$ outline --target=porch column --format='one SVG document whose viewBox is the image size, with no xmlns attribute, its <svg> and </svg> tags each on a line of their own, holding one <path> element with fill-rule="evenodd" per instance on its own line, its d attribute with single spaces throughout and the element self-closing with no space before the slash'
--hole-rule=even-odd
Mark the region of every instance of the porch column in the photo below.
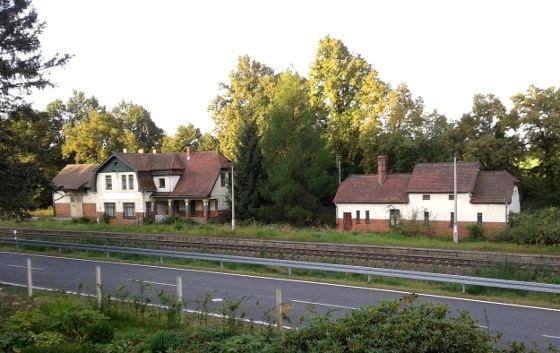
<svg viewBox="0 0 560 353">
<path fill-rule="evenodd" d="M 172 211 L 172 200 L 170 199 L 168 199 L 167 204 L 168 202 L 168 206 L 167 215 L 171 215 L 173 214 Z"/>
<path fill-rule="evenodd" d="M 203 202 L 203 206 L 204 218 L 207 219 L 208 217 L 208 199 L 204 199 Z"/>
<path fill-rule="evenodd" d="M 184 200 L 185 204 L 185 213 L 186 217 L 191 217 L 191 215 L 189 207 L 189 199 L 186 199 Z"/>
</svg>

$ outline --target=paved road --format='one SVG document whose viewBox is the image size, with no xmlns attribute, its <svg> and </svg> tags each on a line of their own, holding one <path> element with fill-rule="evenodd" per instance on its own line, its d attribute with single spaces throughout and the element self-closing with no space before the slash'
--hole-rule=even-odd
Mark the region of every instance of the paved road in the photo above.
<svg viewBox="0 0 560 353">
<path fill-rule="evenodd" d="M 282 301 L 292 307 L 287 315 L 294 320 L 311 308 L 320 314 L 333 311 L 333 316 L 342 315 L 351 309 L 377 303 L 379 300 L 400 298 L 407 293 L 402 292 L 289 280 L 170 268 L 96 261 L 70 259 L 48 256 L 0 252 L 0 283 L 27 285 L 26 259 L 31 259 L 34 287 L 86 292 L 93 294 L 95 290 L 95 267 L 100 266 L 104 292 L 115 293 L 119 285 L 126 284 L 127 288 L 133 292 L 139 289 L 138 281 L 152 284 L 154 291 L 165 290 L 175 296 L 177 277 L 181 277 L 183 297 L 190 302 L 189 308 L 197 310 L 194 299 L 202 299 L 208 295 L 214 300 L 211 305 L 216 311 L 225 302 L 242 300 L 242 309 L 248 316 L 257 320 L 263 319 L 263 311 L 256 304 L 266 308 L 274 308 L 277 288 L 282 291 Z M 442 302 L 448 304 L 452 310 L 468 310 L 472 316 L 478 319 L 480 326 L 503 334 L 502 342 L 513 340 L 529 343 L 537 342 L 542 349 L 550 343 L 560 346 L 560 310 L 556 310 L 426 295 L 420 295 L 423 300 Z"/>
</svg>

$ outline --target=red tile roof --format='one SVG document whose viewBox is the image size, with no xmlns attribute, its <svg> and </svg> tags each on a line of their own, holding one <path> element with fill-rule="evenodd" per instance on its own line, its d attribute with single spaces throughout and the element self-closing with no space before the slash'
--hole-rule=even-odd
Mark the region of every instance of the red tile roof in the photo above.
<svg viewBox="0 0 560 353">
<path fill-rule="evenodd" d="M 78 190 L 83 188 L 87 188 L 91 187 L 91 183 L 93 175 L 92 173 L 94 169 L 98 167 L 98 164 L 71 164 L 64 167 L 55 177 L 52 181 L 55 186 L 60 187 L 64 190 Z"/>
<path fill-rule="evenodd" d="M 409 183 L 411 174 L 387 174 L 382 185 L 378 185 L 377 175 L 352 175 L 343 182 L 341 184 L 334 199 L 335 203 L 408 203 L 407 187 Z"/>
<path fill-rule="evenodd" d="M 411 179 L 407 191 L 413 193 L 452 193 L 454 190 L 454 163 L 423 163 L 415 165 Z M 474 188 L 475 184 L 480 168 L 480 164 L 475 162 L 459 162 L 457 165 L 457 192 L 462 193 L 471 192 Z"/>
<path fill-rule="evenodd" d="M 340 185 L 333 203 L 407 203 L 409 193 L 453 193 L 454 167 L 453 163 L 426 163 L 416 165 L 411 174 L 387 174 L 382 185 L 377 184 L 377 175 L 352 175 Z M 504 171 L 480 171 L 480 164 L 473 162 L 458 162 L 457 167 L 457 192 L 462 193 L 471 193 L 471 203 L 502 203 L 511 202 L 513 186 L 520 182 L 510 174 Z"/>
<path fill-rule="evenodd" d="M 514 185 L 520 181 L 505 171 L 483 171 L 479 173 L 471 201 L 473 203 L 502 204 L 511 202 L 512 192 Z"/>
<path fill-rule="evenodd" d="M 132 168 L 139 172 L 146 171 L 151 171 L 149 172 L 158 171 L 183 170 L 185 165 L 184 163 L 187 158 L 187 153 L 115 153 L 114 156 L 115 156 L 127 164 Z"/>
<path fill-rule="evenodd" d="M 191 157 L 185 164 L 185 170 L 174 190 L 171 194 L 172 196 L 191 197 L 206 197 L 211 194 L 212 189 L 220 174 L 222 168 L 231 168 L 231 162 L 226 159 L 221 153 L 214 151 L 201 151 L 199 152 L 194 152 Z"/>
</svg>

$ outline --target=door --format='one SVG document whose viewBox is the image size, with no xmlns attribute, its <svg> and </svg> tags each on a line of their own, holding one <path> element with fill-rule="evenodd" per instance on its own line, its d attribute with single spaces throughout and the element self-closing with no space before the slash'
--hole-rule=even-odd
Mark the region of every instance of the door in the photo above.
<svg viewBox="0 0 560 353">
<path fill-rule="evenodd" d="M 343 215 L 343 230 L 347 231 L 352 229 L 352 216 L 350 212 L 344 212 Z"/>
<path fill-rule="evenodd" d="M 78 218 L 83 216 L 82 197 L 80 196 L 71 196 L 70 199 L 70 216 L 73 218 Z"/>
</svg>

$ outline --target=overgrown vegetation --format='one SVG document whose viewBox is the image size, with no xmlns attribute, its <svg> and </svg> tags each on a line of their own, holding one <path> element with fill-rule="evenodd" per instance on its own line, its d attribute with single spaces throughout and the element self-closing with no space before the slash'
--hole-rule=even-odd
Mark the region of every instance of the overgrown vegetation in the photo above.
<svg viewBox="0 0 560 353">
<path fill-rule="evenodd" d="M 414 294 L 395 300 L 386 300 L 335 318 L 330 314 L 318 315 L 311 309 L 302 317 L 292 320 L 283 312 L 283 320 L 295 325 L 293 330 L 278 329 L 274 308 L 261 307 L 263 325 L 245 319 L 240 305 L 247 299 L 233 300 L 226 298 L 221 306 L 212 311 L 212 294 L 188 301 L 179 301 L 163 292 L 154 291 L 149 284 L 137 284 L 145 287 L 141 294 L 131 294 L 134 290 L 123 285 L 113 299 L 104 292 L 101 306 L 93 297 L 70 295 L 63 292 L 42 292 L 30 299 L 19 289 L 3 288 L 0 297 L 0 350 L 4 352 L 83 352 L 94 353 L 131 352 L 141 353 L 164 352 L 353 352 L 389 351 L 400 352 L 539 352 L 539 346 L 527 347 L 521 342 L 500 343 L 500 335 L 479 328 L 477 322 L 465 311 L 451 312 L 447 305 L 421 301 Z M 196 309 L 188 314 L 182 310 L 189 305 Z M 159 297 L 158 306 L 146 304 Z M 548 347 L 548 352 L 559 352 L 555 347 Z"/>
</svg>

